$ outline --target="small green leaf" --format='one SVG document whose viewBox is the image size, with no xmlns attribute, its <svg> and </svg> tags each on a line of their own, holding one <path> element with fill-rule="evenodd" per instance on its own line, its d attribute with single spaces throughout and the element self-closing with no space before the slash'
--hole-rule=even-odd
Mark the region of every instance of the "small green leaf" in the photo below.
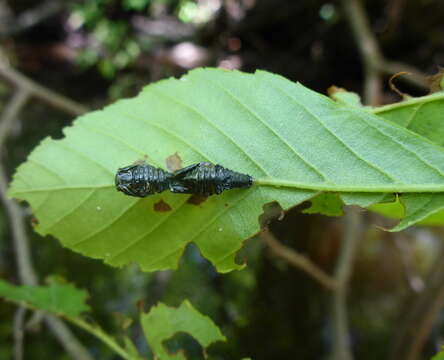
<svg viewBox="0 0 444 360">
<path fill-rule="evenodd" d="M 442 114 L 444 107 L 444 93 L 442 92 L 395 103 L 377 108 L 370 109 L 372 112 L 385 119 L 397 123 L 402 126 L 425 137 L 439 145 L 444 145 L 444 123 L 442 120 Z M 416 222 L 420 225 L 444 225 L 444 212 L 440 210 L 441 205 L 437 204 L 437 209 L 431 209 L 432 202 L 426 194 L 419 203 L 430 204 L 422 207 L 415 203 L 410 196 L 406 198 L 403 205 L 399 202 L 372 205 L 371 210 L 388 217 L 400 219 L 405 215 L 409 217 L 402 222 L 393 230 L 400 230 Z M 436 83 L 442 81 L 442 69 L 433 80 Z M 435 84 L 435 91 L 438 91 L 438 85 Z M 407 205 L 407 212 L 404 211 Z"/>
<path fill-rule="evenodd" d="M 414 132 L 427 138 L 431 141 L 439 145 L 444 145 L 444 121 L 442 121 L 442 117 L 444 106 L 444 92 L 441 91 L 427 96 L 414 98 L 405 101 L 371 109 L 371 112 L 385 119 L 398 124 Z"/>
<path fill-rule="evenodd" d="M 404 215 L 399 224 L 390 231 L 399 231 L 423 220 L 430 216 L 440 212 L 444 209 L 444 193 L 439 194 L 403 194 L 400 198 L 400 200 L 405 209 Z"/>
<path fill-rule="evenodd" d="M 438 353 L 431 358 L 431 360 L 444 360 L 444 351 L 442 351 Z"/>
<path fill-rule="evenodd" d="M 317 213 L 329 216 L 339 216 L 343 215 L 343 210 L 342 208 L 344 204 L 340 198 L 337 194 L 329 193 L 323 193 L 310 200 L 311 204 L 310 208 L 303 210 L 303 213 L 308 214 L 315 214 Z"/>
<path fill-rule="evenodd" d="M 56 278 L 50 278 L 48 286 L 14 286 L 0 279 L 0 296 L 6 299 L 20 304 L 23 303 L 27 306 L 41 310 L 47 311 L 55 314 L 64 315 L 72 317 L 78 317 L 81 313 L 91 310 L 85 302 L 88 296 L 86 291 L 79 289 L 68 283 L 63 282 Z"/>
<path fill-rule="evenodd" d="M 177 308 L 171 308 L 161 303 L 154 307 L 147 313 L 141 315 L 141 321 L 144 332 L 148 342 L 152 348 L 156 358 L 160 360 L 181 359 L 185 359 L 184 355 L 180 353 L 172 355 L 168 353 L 163 344 L 164 341 L 169 339 L 179 332 L 184 332 L 189 334 L 197 340 L 204 349 L 208 347 L 211 343 L 218 341 L 226 341 L 226 339 L 210 318 L 201 314 L 186 300 Z"/>
</svg>

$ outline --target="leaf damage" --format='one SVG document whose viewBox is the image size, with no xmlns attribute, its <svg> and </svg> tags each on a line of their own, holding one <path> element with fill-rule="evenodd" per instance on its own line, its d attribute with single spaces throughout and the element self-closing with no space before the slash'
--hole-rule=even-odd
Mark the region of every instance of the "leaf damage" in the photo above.
<svg viewBox="0 0 444 360">
<path fill-rule="evenodd" d="M 172 210 L 172 207 L 166 202 L 162 199 L 160 199 L 160 200 L 155 203 L 154 202 L 153 208 L 155 212 L 168 212 Z"/>
<path fill-rule="evenodd" d="M 166 158 L 166 163 L 167 169 L 171 172 L 173 172 L 181 169 L 183 166 L 182 160 L 178 152 L 176 151 L 175 153 L 171 155 Z"/>
<path fill-rule="evenodd" d="M 260 229 L 263 229 L 267 227 L 271 222 L 276 220 L 281 221 L 285 216 L 285 212 L 284 210 L 278 201 L 274 201 L 267 203 L 262 206 L 263 212 L 259 215 L 258 220 L 258 221 L 260 225 Z"/>
<path fill-rule="evenodd" d="M 208 196 L 206 196 L 199 194 L 193 194 L 188 198 L 187 203 L 189 204 L 198 206 L 208 200 Z"/>
<path fill-rule="evenodd" d="M 344 204 L 338 195 L 334 193 L 322 193 L 310 200 L 312 205 L 308 208 L 302 211 L 302 213 L 307 214 L 320 214 L 328 216 L 343 216 L 343 206 Z"/>
<path fill-rule="evenodd" d="M 366 207 L 383 199 L 385 194 L 408 192 L 417 194 L 425 200 L 429 194 L 438 196 L 435 202 L 427 202 L 410 212 L 409 225 L 431 214 L 438 216 L 444 200 L 438 197 L 444 190 L 444 151 L 424 138 L 385 119 L 375 109 L 362 107 L 357 96 L 343 91 L 336 91 L 337 102 L 282 77 L 264 72 L 250 74 L 212 69 L 199 69 L 191 72 L 183 78 L 193 81 L 164 80 L 148 86 L 135 98 L 122 100 L 100 111 L 89 113 L 64 130 L 66 137 L 58 142 L 47 138 L 30 155 L 27 162 L 19 167 L 9 193 L 30 203 L 40 223 L 35 227 L 39 233 L 56 237 L 68 248 L 115 266 L 138 263 L 145 272 L 176 268 L 184 248 L 191 242 L 195 243 L 204 257 L 210 260 L 221 273 L 240 268 L 234 261 L 243 241 L 258 232 L 258 216 L 265 214 L 260 221 L 264 224 L 283 215 L 283 210 L 300 204 L 321 192 L 337 193 L 345 203 Z M 225 163 L 254 177 L 256 184 L 247 190 L 237 190 L 207 199 L 203 207 L 199 201 L 175 194 L 164 194 L 161 203 L 158 197 L 148 197 L 142 200 L 125 197 L 115 191 L 113 179 L 119 164 L 127 164 L 145 154 L 150 154 L 149 164 L 163 169 L 169 157 L 169 168 L 181 167 L 181 157 L 191 162 Z M 424 134 L 429 127 L 423 120 L 434 114 L 442 114 L 443 95 L 435 94 L 423 99 L 416 98 L 402 103 L 406 124 L 421 125 Z M 272 201 L 279 203 L 275 212 L 260 207 Z M 392 112 L 393 119 L 401 118 L 400 113 L 393 107 L 379 111 Z M 406 206 L 415 206 L 413 201 Z"/>
<path fill-rule="evenodd" d="M 225 337 L 211 319 L 207 316 L 203 315 L 194 308 L 189 301 L 185 300 L 178 308 L 173 308 L 160 303 L 155 306 L 146 314 L 142 314 L 141 319 L 142 326 L 145 336 L 153 351 L 156 358 L 170 360 L 185 357 L 178 357 L 180 353 L 170 354 L 164 342 L 173 337 L 180 332 L 189 334 L 201 345 L 204 350 L 211 344 L 218 341 L 226 341 Z"/>
</svg>

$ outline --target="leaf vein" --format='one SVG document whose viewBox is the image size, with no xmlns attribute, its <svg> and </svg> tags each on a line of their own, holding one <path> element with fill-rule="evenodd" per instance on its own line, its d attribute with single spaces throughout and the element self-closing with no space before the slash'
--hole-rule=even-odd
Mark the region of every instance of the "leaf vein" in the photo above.
<svg viewBox="0 0 444 360">
<path fill-rule="evenodd" d="M 87 155 L 82 153 L 76 149 L 69 146 L 60 142 L 54 142 L 54 144 L 66 150 L 70 151 L 80 157 L 87 160 L 91 163 L 94 164 L 101 169 L 107 173 L 114 177 L 114 173 L 109 169 L 104 166 L 97 161 Z"/>
<path fill-rule="evenodd" d="M 184 199 L 184 200 L 178 207 L 174 209 L 163 218 L 159 222 L 149 229 L 148 230 L 148 231 L 137 238 L 127 246 L 120 250 L 109 258 L 107 260 L 109 263 L 117 257 L 123 254 L 131 248 L 136 245 L 144 238 L 149 235 L 153 232 L 161 225 L 165 222 L 175 213 L 187 203 L 187 198 Z"/>
<path fill-rule="evenodd" d="M 372 163 L 365 159 L 359 154 L 356 152 L 345 142 L 326 125 L 322 120 L 313 113 L 305 106 L 290 94 L 286 91 L 280 88 L 270 84 L 269 81 L 270 86 L 278 90 L 285 95 L 290 99 L 301 107 L 314 119 L 329 133 L 336 139 L 336 141 L 343 145 L 351 154 L 359 160 L 363 162 L 367 165 L 371 167 L 395 183 L 399 183 L 400 180 L 392 176 L 375 164 Z"/>
<path fill-rule="evenodd" d="M 277 138 L 291 150 L 291 152 L 295 154 L 307 167 L 311 169 L 327 183 L 331 183 L 331 180 L 317 168 L 307 160 L 292 146 L 287 141 L 284 137 L 280 134 L 269 124 L 246 105 L 235 95 L 231 93 L 228 89 L 216 82 L 207 79 L 206 81 L 221 89 L 224 92 L 232 99 L 260 122 L 267 128 L 269 132 Z"/>
<path fill-rule="evenodd" d="M 183 103 L 175 98 L 164 93 L 158 90 L 151 89 L 152 93 L 158 94 L 173 101 L 181 106 L 190 110 L 196 114 L 208 124 L 214 128 L 226 138 L 240 150 L 260 171 L 264 173 L 265 176 L 270 176 L 266 169 L 258 162 L 243 148 L 231 137 L 222 129 L 213 122 L 211 121 L 204 115 L 194 107 L 187 104 Z"/>
<path fill-rule="evenodd" d="M 138 200 L 132 202 L 119 213 L 113 218 L 109 219 L 111 220 L 105 224 L 101 227 L 95 231 L 91 233 L 86 235 L 87 236 L 78 241 L 69 245 L 74 247 L 84 242 L 91 239 L 113 225 L 116 222 L 131 209 L 143 199 L 136 199 Z"/>
<path fill-rule="evenodd" d="M 192 149 L 206 160 L 214 163 L 214 160 L 211 160 L 209 156 L 204 154 L 203 152 L 187 141 L 180 136 L 175 133 L 170 131 L 163 127 L 158 125 L 158 124 L 148 121 L 142 118 L 135 117 L 131 115 L 127 114 L 122 114 L 124 115 L 135 120 L 140 121 L 150 126 L 161 130 L 170 137 L 180 141 L 188 147 Z"/>
<path fill-rule="evenodd" d="M 381 130 L 366 119 L 360 114 L 357 114 L 357 117 L 374 129 L 386 138 L 387 138 L 393 141 L 392 142 L 397 144 L 402 148 L 413 155 L 420 160 L 431 169 L 438 173 L 439 175 L 444 177 L 444 173 L 426 160 L 424 159 L 415 152 L 406 147 L 394 137 L 381 131 Z"/>
<path fill-rule="evenodd" d="M 29 162 L 34 164 L 36 165 L 45 171 L 49 174 L 59 179 L 62 183 L 62 184 L 66 184 L 66 183 L 63 177 L 62 177 L 54 171 L 45 166 L 45 165 L 38 162 L 37 161 L 32 159 L 28 159 Z"/>
<path fill-rule="evenodd" d="M 416 108 L 412 113 L 408 120 L 406 125 L 404 126 L 408 129 L 410 129 L 410 126 L 417 114 L 421 107 L 422 108 L 424 104 L 424 102 L 417 107 Z"/>
<path fill-rule="evenodd" d="M 59 222 L 75 212 L 87 201 L 94 195 L 97 190 L 98 189 L 92 189 L 88 194 L 79 204 L 69 211 L 61 216 L 59 218 L 52 222 L 52 224 L 45 226 L 45 230 L 48 231 L 58 224 Z"/>
</svg>

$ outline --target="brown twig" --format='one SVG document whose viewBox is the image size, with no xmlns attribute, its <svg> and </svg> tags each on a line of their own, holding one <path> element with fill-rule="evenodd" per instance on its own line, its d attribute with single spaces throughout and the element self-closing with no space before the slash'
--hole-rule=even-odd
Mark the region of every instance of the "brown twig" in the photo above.
<svg viewBox="0 0 444 360">
<path fill-rule="evenodd" d="M 32 263 L 32 259 L 29 246 L 29 242 L 26 231 L 25 218 L 22 210 L 14 200 L 8 198 L 7 193 L 7 175 L 0 161 L 0 199 L 3 204 L 10 221 L 12 233 L 12 237 L 17 261 L 19 277 L 22 284 L 34 286 L 38 284 L 37 276 Z M 51 92 L 27 79 L 14 70 L 5 67 L 3 63 L 0 63 L 0 74 L 8 74 L 11 81 L 15 84 L 17 88 L 16 92 L 5 109 L 0 120 L 0 149 L 2 149 L 5 141 L 17 116 L 31 94 L 41 99 L 51 95 Z M 61 320 L 51 315 L 45 315 L 44 318 L 52 332 L 72 358 L 78 360 L 93 360 L 88 352 Z M 54 102 L 48 100 L 47 102 L 58 108 L 71 113 L 77 114 L 81 109 L 77 104 L 59 96 L 58 100 Z M 35 94 L 36 91 L 42 91 L 47 92 L 45 96 L 40 95 Z M 17 332 L 17 339 L 23 340 L 23 337 L 19 337 Z"/>
<path fill-rule="evenodd" d="M 276 238 L 268 229 L 264 229 L 261 234 L 261 237 L 275 255 L 283 259 L 293 266 L 306 272 L 310 276 L 321 284 L 321 285 L 330 290 L 335 290 L 336 286 L 335 280 L 312 262 L 305 256 L 279 242 Z"/>
<path fill-rule="evenodd" d="M 11 23 L 4 27 L 0 32 L 0 36 L 10 36 L 27 30 L 44 21 L 52 16 L 56 14 L 63 9 L 63 3 L 53 0 L 49 0 L 44 2 L 29 10 L 25 11 L 19 15 L 16 19 L 12 19 Z"/>
<path fill-rule="evenodd" d="M 357 0 L 342 0 L 342 5 L 351 27 L 354 38 L 359 50 L 364 67 L 365 80 L 364 81 L 364 101 L 369 105 L 375 105 L 379 104 L 380 100 L 379 98 L 382 90 L 382 84 L 380 68 L 379 64 L 383 62 L 382 55 L 377 41 L 371 31 L 369 22 L 362 5 L 361 1 Z"/>
<path fill-rule="evenodd" d="M 444 255 L 444 247 L 441 245 L 441 250 L 434 263 L 429 271 L 424 290 L 415 296 L 413 303 L 405 313 L 406 315 L 404 323 L 396 327 L 396 338 L 391 353 L 391 359 L 417 360 L 421 359 L 421 352 L 431 332 L 439 313 L 444 306 L 444 284 L 442 280 L 444 277 L 444 263 L 442 259 Z"/>
<path fill-rule="evenodd" d="M 6 192 L 7 182 L 3 167 L 0 164 L 0 196 L 7 213 L 9 215 L 13 237 L 17 262 L 18 262 L 19 274 L 22 283 L 28 285 L 37 285 L 37 277 L 33 268 L 29 247 L 29 243 L 25 229 L 24 216 L 19 206 L 12 200 L 6 196 Z M 53 333 L 58 339 L 62 345 L 72 358 L 78 360 L 92 360 L 92 358 L 84 347 L 75 337 L 63 322 L 59 319 L 51 315 L 46 315 L 44 318 L 48 324 Z"/>
<path fill-rule="evenodd" d="M 424 281 L 420 275 L 414 271 L 413 266 L 413 247 L 409 243 L 406 238 L 398 233 L 394 233 L 392 234 L 395 246 L 399 251 L 402 264 L 404 270 L 403 273 L 405 280 L 406 284 L 410 290 L 415 293 L 420 293 L 424 290 L 425 286 Z"/>
<path fill-rule="evenodd" d="M 428 87 L 427 76 L 411 66 L 403 63 L 389 61 L 385 59 L 375 36 L 372 32 L 368 18 L 366 14 L 361 0 L 342 0 L 342 6 L 350 25 L 355 41 L 360 53 L 364 68 L 364 100 L 366 104 L 374 106 L 379 104 L 382 91 L 382 74 L 392 75 L 399 72 L 407 72 L 412 74 L 401 79 L 425 90 Z"/>
<path fill-rule="evenodd" d="M 36 274 L 33 267 L 31 253 L 30 254 L 29 243 L 25 228 L 24 215 L 19 206 L 12 200 L 8 198 L 6 194 L 7 190 L 7 178 L 2 164 L 0 164 L 0 199 L 9 217 L 11 226 L 13 242 L 17 261 L 18 271 L 20 282 L 23 284 L 35 286 L 38 283 Z M 4 145 L 0 142 L 0 150 Z M 19 108 L 16 108 L 16 112 L 18 112 Z M 4 130 L 8 133 L 8 129 Z"/>
<path fill-rule="evenodd" d="M 13 328 L 14 328 L 13 334 L 14 338 L 14 360 L 22 360 L 24 351 L 23 352 L 24 346 L 24 323 L 26 311 L 26 308 L 22 307 L 18 307 L 15 314 L 14 319 L 14 324 Z"/>
<path fill-rule="evenodd" d="M 383 63 L 380 64 L 380 69 L 384 74 L 391 75 L 403 72 L 410 74 L 408 76 L 404 76 L 399 78 L 399 80 L 402 80 L 416 86 L 417 87 L 424 90 L 429 90 L 429 85 L 428 76 L 414 67 L 410 65 L 404 63 L 389 61 L 384 59 Z"/>
<path fill-rule="evenodd" d="M 8 65 L 4 60 L 0 60 L 0 76 L 2 77 L 19 89 L 28 91 L 31 96 L 35 97 L 53 107 L 65 112 L 76 116 L 85 113 L 88 109 L 84 106 L 53 91 L 39 84 L 28 78 Z"/>
<path fill-rule="evenodd" d="M 357 209 L 353 208 L 348 208 L 344 214 L 345 229 L 340 252 L 335 271 L 334 278 L 337 284 L 337 288 L 333 295 L 333 317 L 332 321 L 333 325 L 333 360 L 349 360 L 353 359 L 349 337 L 349 332 L 347 310 L 347 298 L 350 280 L 358 243 L 361 225 L 361 215 Z"/>
<path fill-rule="evenodd" d="M 15 93 L 4 109 L 2 118 L 0 124 L 0 148 L 5 141 L 9 133 L 13 126 L 13 123 L 16 119 L 17 114 L 23 107 L 29 98 L 29 94 L 27 90 L 22 90 L 24 89 L 19 88 Z"/>
</svg>

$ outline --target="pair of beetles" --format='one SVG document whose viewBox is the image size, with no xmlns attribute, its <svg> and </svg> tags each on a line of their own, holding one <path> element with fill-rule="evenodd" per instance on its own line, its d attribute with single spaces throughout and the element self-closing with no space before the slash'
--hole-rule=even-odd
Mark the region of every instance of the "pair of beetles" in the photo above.
<svg viewBox="0 0 444 360">
<path fill-rule="evenodd" d="M 128 195 L 138 197 L 144 197 L 168 190 L 174 193 L 189 194 L 193 194 L 207 196 L 215 194 L 219 194 L 226 190 L 237 188 L 247 188 L 251 186 L 253 182 L 253 178 L 249 175 L 236 172 L 218 165 L 207 162 L 201 162 L 186 167 L 173 172 L 168 172 L 164 170 L 145 163 L 131 165 L 123 168 L 119 168 L 115 177 L 115 181 L 116 189 Z"/>
</svg>

